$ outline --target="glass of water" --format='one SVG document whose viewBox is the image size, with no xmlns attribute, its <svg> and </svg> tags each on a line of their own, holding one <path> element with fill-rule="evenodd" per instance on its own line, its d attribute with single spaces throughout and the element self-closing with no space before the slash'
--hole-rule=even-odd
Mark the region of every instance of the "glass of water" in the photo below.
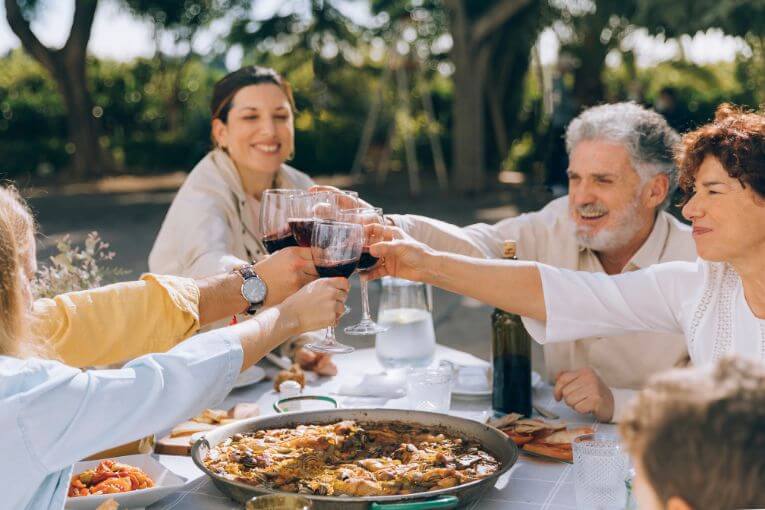
<svg viewBox="0 0 765 510">
<path fill-rule="evenodd" d="M 414 367 L 427 367 L 434 361 L 436 343 L 431 304 L 428 287 L 421 283 L 396 278 L 386 277 L 382 279 L 382 290 L 377 323 L 388 329 L 377 334 L 375 343 L 376 355 L 381 365 L 387 369 Z"/>
<path fill-rule="evenodd" d="M 450 368 L 441 366 L 432 368 L 412 368 L 407 375 L 407 393 L 410 409 L 422 411 L 445 412 L 450 409 L 453 373 Z"/>
<path fill-rule="evenodd" d="M 625 482 L 628 471 L 628 457 L 620 443 L 618 436 L 598 433 L 583 435 L 575 438 L 572 444 L 573 449 L 576 503 L 579 510 L 624 510 L 627 497 Z"/>
</svg>

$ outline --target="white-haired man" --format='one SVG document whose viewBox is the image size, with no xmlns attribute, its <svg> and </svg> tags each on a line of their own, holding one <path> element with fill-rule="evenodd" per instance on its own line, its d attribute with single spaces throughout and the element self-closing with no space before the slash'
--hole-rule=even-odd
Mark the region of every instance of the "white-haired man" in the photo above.
<svg viewBox="0 0 765 510">
<path fill-rule="evenodd" d="M 612 274 L 634 270 L 660 262 L 696 259 L 696 253 L 690 229 L 664 211 L 677 181 L 671 150 L 680 138 L 661 115 L 632 103 L 617 103 L 590 108 L 573 120 L 566 131 L 566 147 L 569 154 L 569 196 L 554 200 L 541 210 L 506 219 L 493 225 L 477 224 L 462 228 L 433 219 L 414 215 L 390 216 L 393 222 L 414 238 L 436 249 L 480 257 L 501 258 L 503 239 L 518 240 L 518 257 L 564 268 Z M 544 344 L 544 359 L 548 380 L 555 383 L 555 396 L 579 412 L 592 413 L 600 421 L 617 421 L 627 402 L 653 373 L 687 363 L 688 355 L 683 337 L 678 335 L 633 334 L 614 339 L 588 338 L 569 343 Z"/>
</svg>

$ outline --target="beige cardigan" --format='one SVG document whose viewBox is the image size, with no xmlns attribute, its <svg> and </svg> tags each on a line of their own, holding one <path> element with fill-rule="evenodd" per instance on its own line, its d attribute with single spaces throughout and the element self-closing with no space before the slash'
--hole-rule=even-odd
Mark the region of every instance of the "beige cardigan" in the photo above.
<svg viewBox="0 0 765 510">
<path fill-rule="evenodd" d="M 258 212 L 250 209 L 260 203 L 247 199 L 238 174 L 231 159 L 225 152 L 217 149 L 207 154 L 193 169 L 176 195 L 166 215 L 149 257 L 149 269 L 153 273 L 199 278 L 232 270 L 236 266 L 259 260 L 267 254 L 260 240 L 259 226 L 254 222 Z M 306 189 L 315 184 L 306 174 L 283 164 L 276 177 L 276 187 Z"/>
<path fill-rule="evenodd" d="M 239 176 L 230 157 L 223 150 L 215 149 L 207 154 L 194 168 L 177 193 L 164 220 L 149 257 L 149 268 L 152 273 L 200 278 L 229 271 L 238 266 L 263 259 L 267 254 L 262 244 L 259 228 L 255 219 L 259 213 L 251 207 L 259 207 L 259 202 L 246 196 Z M 282 165 L 276 176 L 275 187 L 306 189 L 315 184 L 309 176 L 287 165 Z M 315 333 L 307 333 L 281 346 L 280 351 L 288 356 L 296 346 L 312 340 Z M 206 326 L 203 331 L 226 326 L 230 321 L 226 319 Z"/>
</svg>

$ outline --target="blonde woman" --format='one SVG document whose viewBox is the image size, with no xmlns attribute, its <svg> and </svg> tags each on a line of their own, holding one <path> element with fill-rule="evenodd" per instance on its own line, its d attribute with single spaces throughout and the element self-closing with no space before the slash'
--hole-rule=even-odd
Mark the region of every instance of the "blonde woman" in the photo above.
<svg viewBox="0 0 765 510">
<path fill-rule="evenodd" d="M 169 427 L 220 401 L 231 389 L 238 373 L 250 366 L 289 336 L 330 325 L 341 315 L 348 284 L 343 278 L 316 280 L 283 301 L 260 312 L 254 319 L 235 326 L 199 335 L 181 343 L 164 354 L 151 354 L 135 359 L 118 370 L 81 370 L 47 358 L 50 350 L 48 345 L 34 338 L 30 328 L 33 304 L 29 281 L 36 271 L 33 222 L 24 204 L 11 191 L 0 189 L 0 425 L 5 445 L 0 461 L 0 477 L 3 481 L 3 505 L 9 508 L 64 508 L 72 463 L 91 454 Z M 89 300 L 80 300 L 69 312 L 73 321 L 89 306 Z M 213 317 L 224 310 L 212 298 L 203 314 Z M 106 331 L 110 325 L 110 317 L 104 316 L 102 327 Z M 93 338 L 81 338 L 82 343 L 92 342 Z M 221 293 L 222 301 L 232 302 Z M 136 304 L 124 299 L 128 307 Z"/>
</svg>

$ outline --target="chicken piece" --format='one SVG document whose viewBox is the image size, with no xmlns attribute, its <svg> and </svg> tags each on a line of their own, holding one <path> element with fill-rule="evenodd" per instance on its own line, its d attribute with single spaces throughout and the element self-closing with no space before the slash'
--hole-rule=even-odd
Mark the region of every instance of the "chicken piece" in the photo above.
<svg viewBox="0 0 765 510">
<path fill-rule="evenodd" d="M 313 369 L 313 371 L 319 375 L 326 376 L 332 376 L 337 375 L 337 367 L 332 360 L 331 356 L 327 355 L 321 355 Z"/>
<path fill-rule="evenodd" d="M 296 349 L 294 356 L 294 362 L 299 365 L 301 369 L 306 370 L 313 370 L 317 363 L 319 358 L 319 353 L 312 351 L 302 347 Z"/>
<path fill-rule="evenodd" d="M 345 480 L 336 480 L 334 483 L 334 489 L 336 494 L 339 493 L 337 492 L 351 496 L 368 496 L 383 495 L 383 490 L 379 483 L 369 480 L 361 478 L 352 477 Z"/>
<path fill-rule="evenodd" d="M 301 368 L 297 365 L 293 365 L 289 370 L 283 370 L 278 373 L 274 380 L 274 387 L 275 391 L 279 391 L 279 387 L 281 383 L 288 380 L 292 380 L 297 382 L 301 385 L 301 389 L 305 387 L 305 374 Z"/>
<path fill-rule="evenodd" d="M 389 464 L 382 459 L 364 459 L 357 461 L 358 465 L 371 472 L 376 472 L 387 467 Z"/>
<path fill-rule="evenodd" d="M 447 478 L 455 476 L 455 470 L 452 468 L 432 468 L 423 473 L 422 483 L 426 483 L 435 482 Z"/>
</svg>

